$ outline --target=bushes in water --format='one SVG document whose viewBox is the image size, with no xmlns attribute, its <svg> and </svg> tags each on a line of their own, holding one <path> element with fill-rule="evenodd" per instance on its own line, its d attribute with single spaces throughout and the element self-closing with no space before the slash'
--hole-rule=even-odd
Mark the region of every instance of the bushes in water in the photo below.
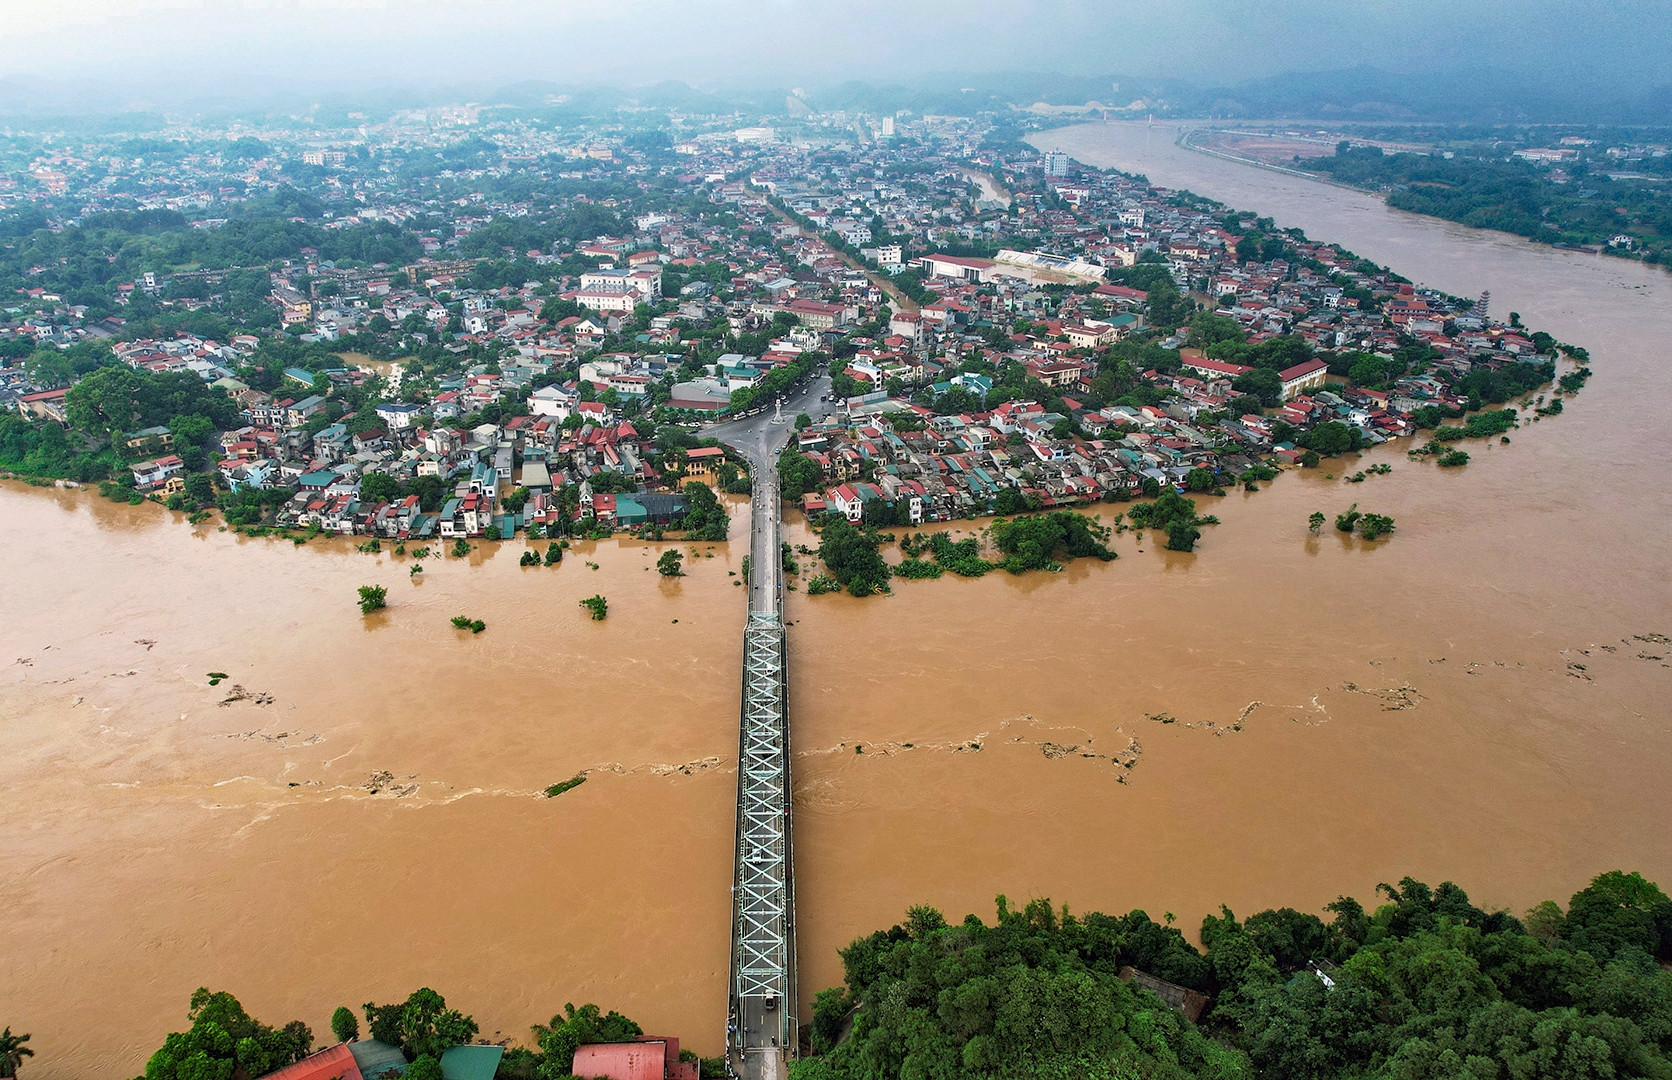
<svg viewBox="0 0 1672 1080">
<path fill-rule="evenodd" d="M 995 546 L 1005 557 L 998 565 L 1014 575 L 1037 569 L 1059 569 L 1054 560 L 1059 553 L 1068 558 L 1091 557 L 1107 562 L 1117 557 L 1106 545 L 1112 531 L 1091 516 L 1070 511 L 1056 511 L 1048 513 L 994 521 L 989 531 Z"/>
</svg>

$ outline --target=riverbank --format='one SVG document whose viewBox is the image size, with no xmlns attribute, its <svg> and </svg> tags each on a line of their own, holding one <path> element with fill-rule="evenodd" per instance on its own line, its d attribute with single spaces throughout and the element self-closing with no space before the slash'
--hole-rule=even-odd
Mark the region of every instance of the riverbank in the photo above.
<svg viewBox="0 0 1672 1080">
<path fill-rule="evenodd" d="M 1231 152 L 1203 145 L 1202 139 L 1216 133 L 1214 128 L 1181 128 L 1175 141 L 1178 146 L 1196 153 L 1238 164 L 1271 171 L 1331 186 L 1373 195 L 1386 195 L 1378 190 L 1335 180 L 1309 171 L 1277 164 L 1255 157 Z"/>
<path fill-rule="evenodd" d="M 981 193 L 978 203 L 1008 209 L 1012 202 L 1012 195 L 996 178 L 986 171 L 965 168 L 963 175 L 978 186 Z"/>
</svg>

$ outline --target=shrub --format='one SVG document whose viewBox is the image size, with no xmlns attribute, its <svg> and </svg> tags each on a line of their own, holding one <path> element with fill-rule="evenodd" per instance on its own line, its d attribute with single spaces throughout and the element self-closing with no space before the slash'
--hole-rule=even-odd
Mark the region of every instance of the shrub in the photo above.
<svg viewBox="0 0 1672 1080">
<path fill-rule="evenodd" d="M 358 592 L 358 602 L 363 614 L 369 614 L 386 606 L 386 588 L 382 586 L 360 586 Z"/>
<path fill-rule="evenodd" d="M 1394 530 L 1394 519 L 1389 516 L 1370 513 L 1365 513 L 1359 524 L 1359 532 L 1361 537 L 1366 540 L 1374 540 Z"/>
<path fill-rule="evenodd" d="M 581 773 L 561 782 L 549 786 L 545 790 L 546 797 L 554 797 L 562 794 L 579 786 L 586 781 L 587 777 L 585 773 Z"/>
</svg>

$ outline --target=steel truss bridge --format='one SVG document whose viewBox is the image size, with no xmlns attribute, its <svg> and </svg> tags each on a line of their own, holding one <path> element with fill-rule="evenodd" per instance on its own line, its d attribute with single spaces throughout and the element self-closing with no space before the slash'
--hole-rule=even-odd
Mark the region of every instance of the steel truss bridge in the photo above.
<svg viewBox="0 0 1672 1080">
<path fill-rule="evenodd" d="M 789 745 L 786 688 L 785 630 L 781 616 L 781 568 L 777 463 L 769 455 L 757 462 L 751 517 L 751 564 L 748 571 L 749 609 L 744 636 L 734 879 L 728 1058 L 734 1071 L 745 1080 L 782 1080 L 798 1043 Z"/>
</svg>

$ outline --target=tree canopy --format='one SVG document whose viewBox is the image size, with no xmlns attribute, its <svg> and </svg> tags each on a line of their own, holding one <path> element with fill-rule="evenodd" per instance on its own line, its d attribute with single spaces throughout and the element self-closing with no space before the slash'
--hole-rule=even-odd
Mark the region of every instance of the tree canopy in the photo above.
<svg viewBox="0 0 1672 1080">
<path fill-rule="evenodd" d="M 1372 912 L 1345 896 L 1326 906 L 1331 921 L 1286 907 L 1239 919 L 1227 907 L 1202 921 L 1199 949 L 1140 911 L 1117 917 L 1094 913 L 1077 917 L 1037 899 L 1018 912 L 999 897 L 997 921 L 990 925 L 972 915 L 951 926 L 932 908 L 913 908 L 901 925 L 860 938 L 841 951 L 845 984 L 817 995 L 811 1028 L 816 1056 L 793 1066 L 795 1080 L 892 1080 L 896 1077 L 1092 1078 L 1248 1078 L 1252 1080 L 1666 1080 L 1672 1073 L 1672 982 L 1672 900 L 1638 874 L 1610 872 L 1573 896 L 1566 910 L 1548 900 L 1521 919 L 1477 907 L 1456 884 L 1428 885 L 1409 877 L 1377 888 L 1386 901 Z M 1208 996 L 1210 1003 L 1196 1024 L 1118 978 L 1126 966 Z"/>
<path fill-rule="evenodd" d="M 144 1080 L 232 1080 L 236 1077 L 259 1077 L 306 1057 L 312 1046 L 312 1033 L 306 1025 L 296 1020 L 276 1029 L 252 1019 L 232 994 L 200 988 L 190 998 L 188 1016 L 191 1025 L 186 1031 L 168 1034 L 162 1047 L 147 1061 Z"/>
</svg>

